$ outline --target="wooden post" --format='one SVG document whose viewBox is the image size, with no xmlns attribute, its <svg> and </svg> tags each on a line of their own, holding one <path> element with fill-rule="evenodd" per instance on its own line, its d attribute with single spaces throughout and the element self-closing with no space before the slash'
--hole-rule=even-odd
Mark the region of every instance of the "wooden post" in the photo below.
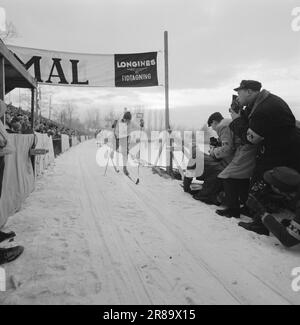
<svg viewBox="0 0 300 325">
<path fill-rule="evenodd" d="M 164 51 L 165 71 L 165 127 L 166 131 L 170 134 L 171 133 L 169 119 L 169 79 L 168 58 L 168 33 L 166 30 L 164 33 Z M 170 149 L 169 151 L 168 149 L 171 145 L 172 144 L 168 141 L 167 140 L 167 173 L 171 175 L 172 173 L 172 157 Z"/>
<path fill-rule="evenodd" d="M 0 98 L 3 102 L 5 98 L 5 61 L 3 56 L 1 56 L 0 59 Z M 2 123 L 5 124 L 5 113 L 3 117 L 1 117 L 1 119 Z"/>
<path fill-rule="evenodd" d="M 31 125 L 32 131 L 34 131 L 35 121 L 35 89 L 33 88 L 31 88 Z"/>
<path fill-rule="evenodd" d="M 35 90 L 35 117 L 36 121 L 39 121 L 39 86 L 37 86 L 37 88 Z"/>
</svg>

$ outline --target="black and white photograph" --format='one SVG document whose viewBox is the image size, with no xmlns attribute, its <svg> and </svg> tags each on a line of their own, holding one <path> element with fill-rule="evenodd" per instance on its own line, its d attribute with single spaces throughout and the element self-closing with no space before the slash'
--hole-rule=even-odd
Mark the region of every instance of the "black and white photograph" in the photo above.
<svg viewBox="0 0 300 325">
<path fill-rule="evenodd" d="M 21 0 L 0 0 L 0 305 L 97 305 L 99 320 L 122 320 L 133 323 L 139 320 L 200 320 L 201 307 L 221 305 L 300 305 L 300 0 Z"/>
</svg>

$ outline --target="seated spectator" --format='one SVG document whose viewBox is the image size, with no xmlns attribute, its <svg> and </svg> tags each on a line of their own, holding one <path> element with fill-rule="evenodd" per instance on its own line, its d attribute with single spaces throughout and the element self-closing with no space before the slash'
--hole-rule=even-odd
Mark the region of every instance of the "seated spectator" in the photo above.
<svg viewBox="0 0 300 325">
<path fill-rule="evenodd" d="M 22 123 L 21 132 L 23 134 L 27 134 L 32 133 L 32 130 L 31 125 L 29 121 L 29 118 L 25 115 L 24 115 Z"/>
<path fill-rule="evenodd" d="M 199 180 L 203 180 L 204 182 L 202 189 L 198 193 L 193 196 L 196 200 L 199 200 L 208 204 L 214 204 L 219 205 L 220 203 L 218 195 L 222 189 L 222 181 L 216 177 L 228 164 L 232 159 L 234 151 L 232 144 L 232 134 L 229 128 L 231 121 L 230 119 L 224 119 L 222 115 L 218 112 L 216 112 L 209 117 L 208 122 L 208 126 L 215 130 L 219 138 L 217 142 L 220 143 L 211 143 L 209 155 L 203 153 L 199 153 L 198 162 L 192 159 L 189 162 L 186 175 L 184 179 L 184 189 L 186 192 L 190 192 L 190 187 L 193 177 L 191 177 L 193 170 L 197 170 L 197 164 L 202 166 L 204 162 L 204 169 L 202 175 L 193 175 Z"/>
<path fill-rule="evenodd" d="M 256 154 L 257 146 L 247 143 L 246 136 L 248 128 L 248 121 L 247 112 L 243 110 L 239 103 L 237 101 L 237 96 L 233 96 L 232 106 L 229 110 L 231 114 L 232 120 L 230 126 L 229 126 L 234 136 L 233 145 L 235 149 L 234 157 L 227 167 L 217 176 L 223 180 L 225 195 L 225 203 L 228 208 L 221 210 L 216 210 L 216 213 L 227 218 L 239 218 L 241 213 L 248 215 L 249 212 L 246 206 L 246 202 L 248 197 L 250 179 L 253 173 L 255 166 Z"/>
<path fill-rule="evenodd" d="M 12 133 L 21 133 L 21 130 L 22 126 L 18 119 L 13 118 L 10 124 L 10 128 L 12 131 Z"/>
</svg>

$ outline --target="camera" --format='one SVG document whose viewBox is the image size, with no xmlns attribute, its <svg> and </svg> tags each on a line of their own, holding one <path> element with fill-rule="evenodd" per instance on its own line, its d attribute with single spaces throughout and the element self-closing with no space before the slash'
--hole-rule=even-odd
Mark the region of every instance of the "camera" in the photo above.
<svg viewBox="0 0 300 325">
<path fill-rule="evenodd" d="M 220 147 L 221 145 L 220 140 L 214 137 L 210 137 L 210 146 L 216 147 Z"/>
<path fill-rule="evenodd" d="M 232 102 L 230 107 L 230 111 L 231 110 L 238 114 L 242 110 L 242 106 L 240 104 L 238 100 L 238 96 L 234 95 L 232 95 Z"/>
</svg>

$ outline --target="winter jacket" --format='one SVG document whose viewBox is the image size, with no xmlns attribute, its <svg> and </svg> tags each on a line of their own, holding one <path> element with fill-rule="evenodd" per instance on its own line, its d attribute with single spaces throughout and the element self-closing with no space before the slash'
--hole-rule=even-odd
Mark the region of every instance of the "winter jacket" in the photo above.
<svg viewBox="0 0 300 325">
<path fill-rule="evenodd" d="M 246 138 L 246 132 L 248 128 L 248 124 L 247 117 L 243 114 L 242 116 L 232 121 L 230 125 L 230 129 L 233 135 L 233 145 L 235 149 L 235 152 L 232 160 L 229 164 L 218 176 L 219 178 L 226 179 L 230 178 L 237 179 L 248 179 L 252 176 L 254 171 L 256 158 L 257 146 L 247 143 Z"/>
<path fill-rule="evenodd" d="M 221 159 L 224 160 L 225 164 L 226 165 L 230 163 L 233 157 L 234 153 L 233 139 L 233 135 L 231 131 L 229 126 L 232 121 L 229 119 L 223 119 L 219 124 L 217 127 L 216 131 L 218 135 L 220 141 L 222 145 L 211 150 L 210 152 L 211 156 L 212 156 L 219 160 Z"/>
<path fill-rule="evenodd" d="M 249 116 L 249 128 L 265 139 L 260 143 L 257 162 L 261 171 L 271 169 L 277 166 L 288 166 L 300 171 L 300 129 L 296 128 L 296 121 L 294 116 L 288 105 L 279 97 L 265 90 L 262 90 L 256 100 Z"/>
<path fill-rule="evenodd" d="M 216 131 L 219 139 L 223 146 L 212 149 L 211 148 L 210 155 L 208 155 L 196 149 L 196 158 L 190 158 L 187 165 L 187 170 L 185 175 L 190 178 L 194 177 L 198 178 L 202 176 L 206 173 L 205 169 L 212 170 L 219 170 L 218 174 L 222 170 L 229 164 L 233 157 L 234 149 L 232 145 L 233 139 L 233 135 L 229 127 L 231 120 L 229 119 L 223 119 L 218 126 Z"/>
</svg>

